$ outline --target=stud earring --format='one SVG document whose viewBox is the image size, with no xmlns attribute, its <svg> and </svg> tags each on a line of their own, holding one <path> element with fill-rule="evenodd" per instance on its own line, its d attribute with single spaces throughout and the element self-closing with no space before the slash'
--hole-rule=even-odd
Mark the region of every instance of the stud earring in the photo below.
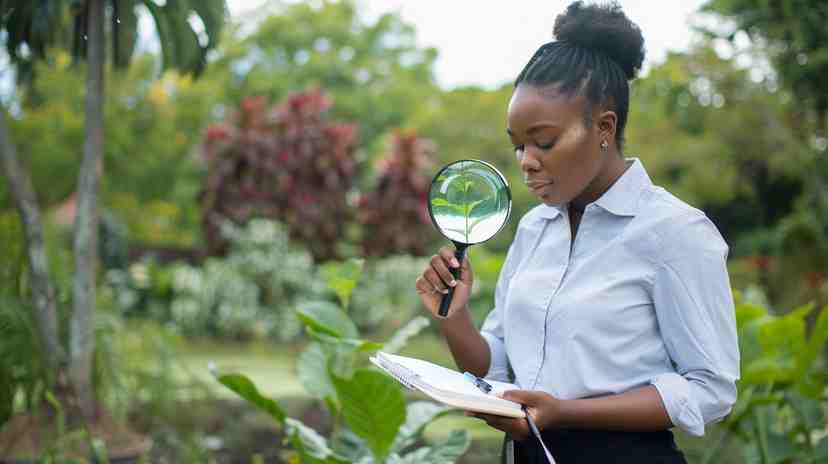
<svg viewBox="0 0 828 464">
<path fill-rule="evenodd" d="M 601 150 L 603 151 L 607 151 L 608 147 L 608 142 L 605 140 L 603 140 L 600 145 Z"/>
</svg>

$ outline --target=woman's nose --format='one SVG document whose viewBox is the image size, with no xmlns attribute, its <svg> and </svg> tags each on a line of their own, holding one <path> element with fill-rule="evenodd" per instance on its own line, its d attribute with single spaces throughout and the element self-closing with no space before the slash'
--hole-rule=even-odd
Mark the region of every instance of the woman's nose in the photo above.
<svg viewBox="0 0 828 464">
<path fill-rule="evenodd" d="M 540 168 L 540 163 L 534 154 L 531 153 L 531 150 L 523 150 L 518 153 L 518 159 L 520 163 L 521 170 L 524 172 L 530 172 L 536 170 Z"/>
</svg>

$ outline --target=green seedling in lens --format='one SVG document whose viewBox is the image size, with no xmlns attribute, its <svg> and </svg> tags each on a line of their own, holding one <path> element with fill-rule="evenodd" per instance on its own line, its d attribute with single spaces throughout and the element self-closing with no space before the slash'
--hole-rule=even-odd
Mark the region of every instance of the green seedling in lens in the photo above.
<svg viewBox="0 0 828 464">
<path fill-rule="evenodd" d="M 471 219 L 471 217 L 477 207 L 495 196 L 489 195 L 485 198 L 474 201 L 468 201 L 469 195 L 473 190 L 474 184 L 473 180 L 470 180 L 467 170 L 464 166 L 460 173 L 460 180 L 452 185 L 460 187 L 455 190 L 455 197 L 460 196 L 463 198 L 459 204 L 451 202 L 444 198 L 436 198 L 432 200 L 432 206 L 447 208 L 455 214 L 464 218 L 464 229 L 445 228 L 448 230 L 464 235 L 466 243 L 470 243 L 470 236 L 475 227 L 486 217 L 484 216 L 475 219 Z M 445 180 L 445 176 L 440 175 L 437 180 Z"/>
</svg>

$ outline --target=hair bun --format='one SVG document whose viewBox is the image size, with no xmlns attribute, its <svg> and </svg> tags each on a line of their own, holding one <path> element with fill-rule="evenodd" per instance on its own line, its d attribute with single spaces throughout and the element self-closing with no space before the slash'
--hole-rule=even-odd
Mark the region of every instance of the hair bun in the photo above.
<svg viewBox="0 0 828 464">
<path fill-rule="evenodd" d="M 634 79 L 641 67 L 645 53 L 643 36 L 639 27 L 628 18 L 617 3 L 583 5 L 583 1 L 576 1 L 568 6 L 565 12 L 557 16 L 554 27 L 554 33 L 557 40 L 596 50 L 605 54 L 617 63 L 623 70 L 628 80 Z"/>
</svg>

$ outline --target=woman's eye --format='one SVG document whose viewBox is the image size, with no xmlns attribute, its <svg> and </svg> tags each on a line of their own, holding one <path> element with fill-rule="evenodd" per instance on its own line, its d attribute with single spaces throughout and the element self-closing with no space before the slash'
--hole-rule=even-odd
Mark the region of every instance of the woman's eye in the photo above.
<svg viewBox="0 0 828 464">
<path fill-rule="evenodd" d="M 556 142 L 554 141 L 551 142 L 547 144 L 537 144 L 538 148 L 542 150 L 548 150 L 554 147 L 554 146 Z"/>
<path fill-rule="evenodd" d="M 515 145 L 514 148 L 516 157 L 519 159 L 522 157 L 524 150 L 524 145 Z"/>
</svg>

